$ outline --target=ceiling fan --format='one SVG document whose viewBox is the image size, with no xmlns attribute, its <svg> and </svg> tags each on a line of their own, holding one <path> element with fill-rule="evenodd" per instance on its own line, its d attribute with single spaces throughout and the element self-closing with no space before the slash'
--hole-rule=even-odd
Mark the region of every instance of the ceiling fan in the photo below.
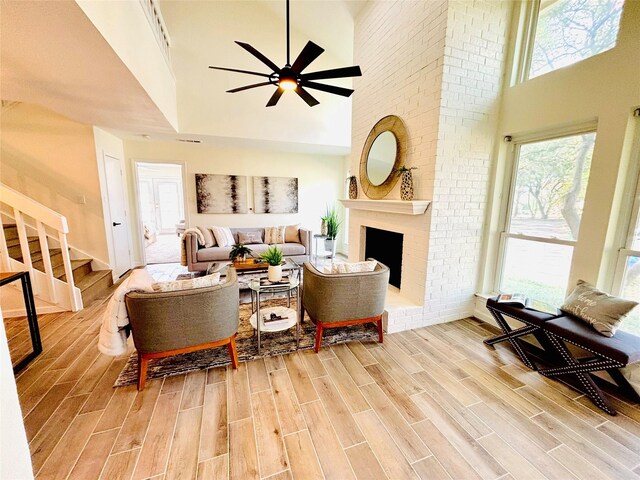
<svg viewBox="0 0 640 480">
<path fill-rule="evenodd" d="M 318 83 L 313 80 L 353 77 L 362 75 L 359 66 L 352 66 L 306 73 L 302 73 L 318 56 L 324 52 L 323 48 L 310 41 L 305 46 L 292 64 L 290 62 L 290 36 L 289 13 L 289 0 L 286 0 L 286 36 L 287 58 L 286 64 L 282 69 L 252 46 L 236 40 L 237 44 L 246 50 L 272 70 L 271 74 L 230 68 L 212 66 L 208 68 L 266 77 L 267 81 L 228 90 L 227 93 L 234 93 L 263 86 L 272 85 L 278 87 L 266 105 L 268 107 L 275 106 L 286 90 L 293 90 L 311 107 L 320 103 L 305 89 L 313 89 L 347 97 L 354 93 L 352 89 Z"/>
</svg>

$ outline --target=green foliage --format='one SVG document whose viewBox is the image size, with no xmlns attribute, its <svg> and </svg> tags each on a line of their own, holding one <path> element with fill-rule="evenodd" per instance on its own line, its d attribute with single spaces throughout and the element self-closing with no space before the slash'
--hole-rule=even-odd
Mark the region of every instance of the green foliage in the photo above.
<svg viewBox="0 0 640 480">
<path fill-rule="evenodd" d="M 396 175 L 400 175 L 405 172 L 409 172 L 418 168 L 419 167 L 407 167 L 404 165 L 403 165 L 398 168 L 394 170 L 396 174 Z"/>
<path fill-rule="evenodd" d="M 281 265 L 283 260 L 283 254 L 282 250 L 275 245 L 271 245 L 265 252 L 260 255 L 260 258 L 266 262 L 270 265 L 275 266 Z"/>
<path fill-rule="evenodd" d="M 232 261 L 238 258 L 245 256 L 252 256 L 252 250 L 245 245 L 241 243 L 237 243 L 232 246 L 230 252 L 229 257 Z"/>
<path fill-rule="evenodd" d="M 339 229 L 341 222 L 338 217 L 335 207 L 330 209 L 327 207 L 326 215 L 321 219 L 324 220 L 327 226 L 327 235 L 328 239 L 334 239 L 337 237 Z"/>
</svg>

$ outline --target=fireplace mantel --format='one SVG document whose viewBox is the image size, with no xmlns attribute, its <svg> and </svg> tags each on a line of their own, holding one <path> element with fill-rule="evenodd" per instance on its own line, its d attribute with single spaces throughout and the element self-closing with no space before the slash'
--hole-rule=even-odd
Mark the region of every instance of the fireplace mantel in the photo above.
<svg viewBox="0 0 640 480">
<path fill-rule="evenodd" d="M 393 200 L 379 200 L 357 199 L 345 199 L 340 201 L 345 208 L 391 213 L 414 215 L 420 215 L 425 213 L 431 201 L 427 200 L 415 200 L 411 201 Z"/>
</svg>

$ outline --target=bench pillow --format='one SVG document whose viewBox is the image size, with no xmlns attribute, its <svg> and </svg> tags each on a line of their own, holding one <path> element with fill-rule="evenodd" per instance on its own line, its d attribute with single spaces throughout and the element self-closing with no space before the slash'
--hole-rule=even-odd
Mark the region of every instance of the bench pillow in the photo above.
<svg viewBox="0 0 640 480">
<path fill-rule="evenodd" d="M 215 238 L 217 245 L 221 247 L 226 247 L 231 246 L 235 244 L 235 239 L 229 227 L 219 227 L 215 226 L 210 228 Z"/>
<path fill-rule="evenodd" d="M 238 232 L 238 243 L 245 244 L 262 244 L 263 242 L 262 233 L 259 231 L 254 231 L 250 232 Z"/>
<path fill-rule="evenodd" d="M 188 290 L 196 288 L 201 288 L 213 286 L 220 284 L 220 272 L 218 272 L 213 274 L 184 280 L 179 280 L 163 282 L 158 282 L 151 285 L 154 292 L 166 292 L 184 290 Z"/>
<path fill-rule="evenodd" d="M 601 334 L 608 337 L 613 337 L 616 331 L 626 316 L 639 303 L 634 301 L 619 298 L 608 294 L 599 290 L 592 285 L 582 280 L 578 280 L 577 286 L 559 309 L 564 312 L 574 316 L 590 325 Z"/>
</svg>

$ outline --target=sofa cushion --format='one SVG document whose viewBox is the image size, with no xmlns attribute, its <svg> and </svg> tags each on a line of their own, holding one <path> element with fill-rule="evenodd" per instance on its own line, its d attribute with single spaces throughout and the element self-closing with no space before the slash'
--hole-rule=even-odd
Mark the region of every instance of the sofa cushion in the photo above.
<svg viewBox="0 0 640 480">
<path fill-rule="evenodd" d="M 559 317 L 559 314 L 551 314 L 528 308 L 523 308 L 512 304 L 504 303 L 497 303 L 497 297 L 487 299 L 487 307 L 496 310 L 509 317 L 517 319 L 529 324 L 540 326 L 549 320 Z"/>
<path fill-rule="evenodd" d="M 285 226 L 285 242 L 290 243 L 300 243 L 300 233 L 299 235 L 300 223 L 295 225 Z"/>
<path fill-rule="evenodd" d="M 179 280 L 163 282 L 158 282 L 153 284 L 152 287 L 155 292 L 165 292 L 183 290 L 188 290 L 196 288 L 203 288 L 218 285 L 220 282 L 220 272 L 209 275 L 183 280 Z"/>
<path fill-rule="evenodd" d="M 220 261 L 229 260 L 230 251 L 232 247 L 221 247 L 216 247 L 199 249 L 196 256 L 198 262 L 203 262 Z"/>
<path fill-rule="evenodd" d="M 599 290 L 592 285 L 582 280 L 578 280 L 577 286 L 559 309 L 589 324 L 597 331 L 604 336 L 611 337 L 615 334 L 619 326 L 630 311 L 639 304 L 637 302 L 612 296 Z"/>
<path fill-rule="evenodd" d="M 205 248 L 212 247 L 216 245 L 216 241 L 212 231 L 208 228 L 204 227 L 196 227 L 199 229 L 203 236 L 205 241 L 204 246 Z"/>
<path fill-rule="evenodd" d="M 215 237 L 217 245 L 221 247 L 225 247 L 232 246 L 236 241 L 229 227 L 219 227 L 215 226 L 210 228 L 211 229 Z"/>
<path fill-rule="evenodd" d="M 265 236 L 264 243 L 269 244 L 280 244 L 285 243 L 285 226 L 281 226 L 277 227 L 265 227 Z"/>
<path fill-rule="evenodd" d="M 306 254 L 305 246 L 299 243 L 286 243 L 278 245 L 282 251 L 284 256 L 302 255 Z"/>
<path fill-rule="evenodd" d="M 597 332 L 583 321 L 568 315 L 547 321 L 544 326 L 546 330 L 564 340 L 598 353 L 599 354 L 618 361 L 625 365 L 640 361 L 640 337 L 623 331 L 619 331 L 612 337 L 605 337 Z"/>
<path fill-rule="evenodd" d="M 251 232 L 237 232 L 238 243 L 247 244 L 245 245 L 252 244 L 260 244 L 264 243 L 264 238 L 263 240 L 262 232 L 258 231 Z"/>
</svg>

